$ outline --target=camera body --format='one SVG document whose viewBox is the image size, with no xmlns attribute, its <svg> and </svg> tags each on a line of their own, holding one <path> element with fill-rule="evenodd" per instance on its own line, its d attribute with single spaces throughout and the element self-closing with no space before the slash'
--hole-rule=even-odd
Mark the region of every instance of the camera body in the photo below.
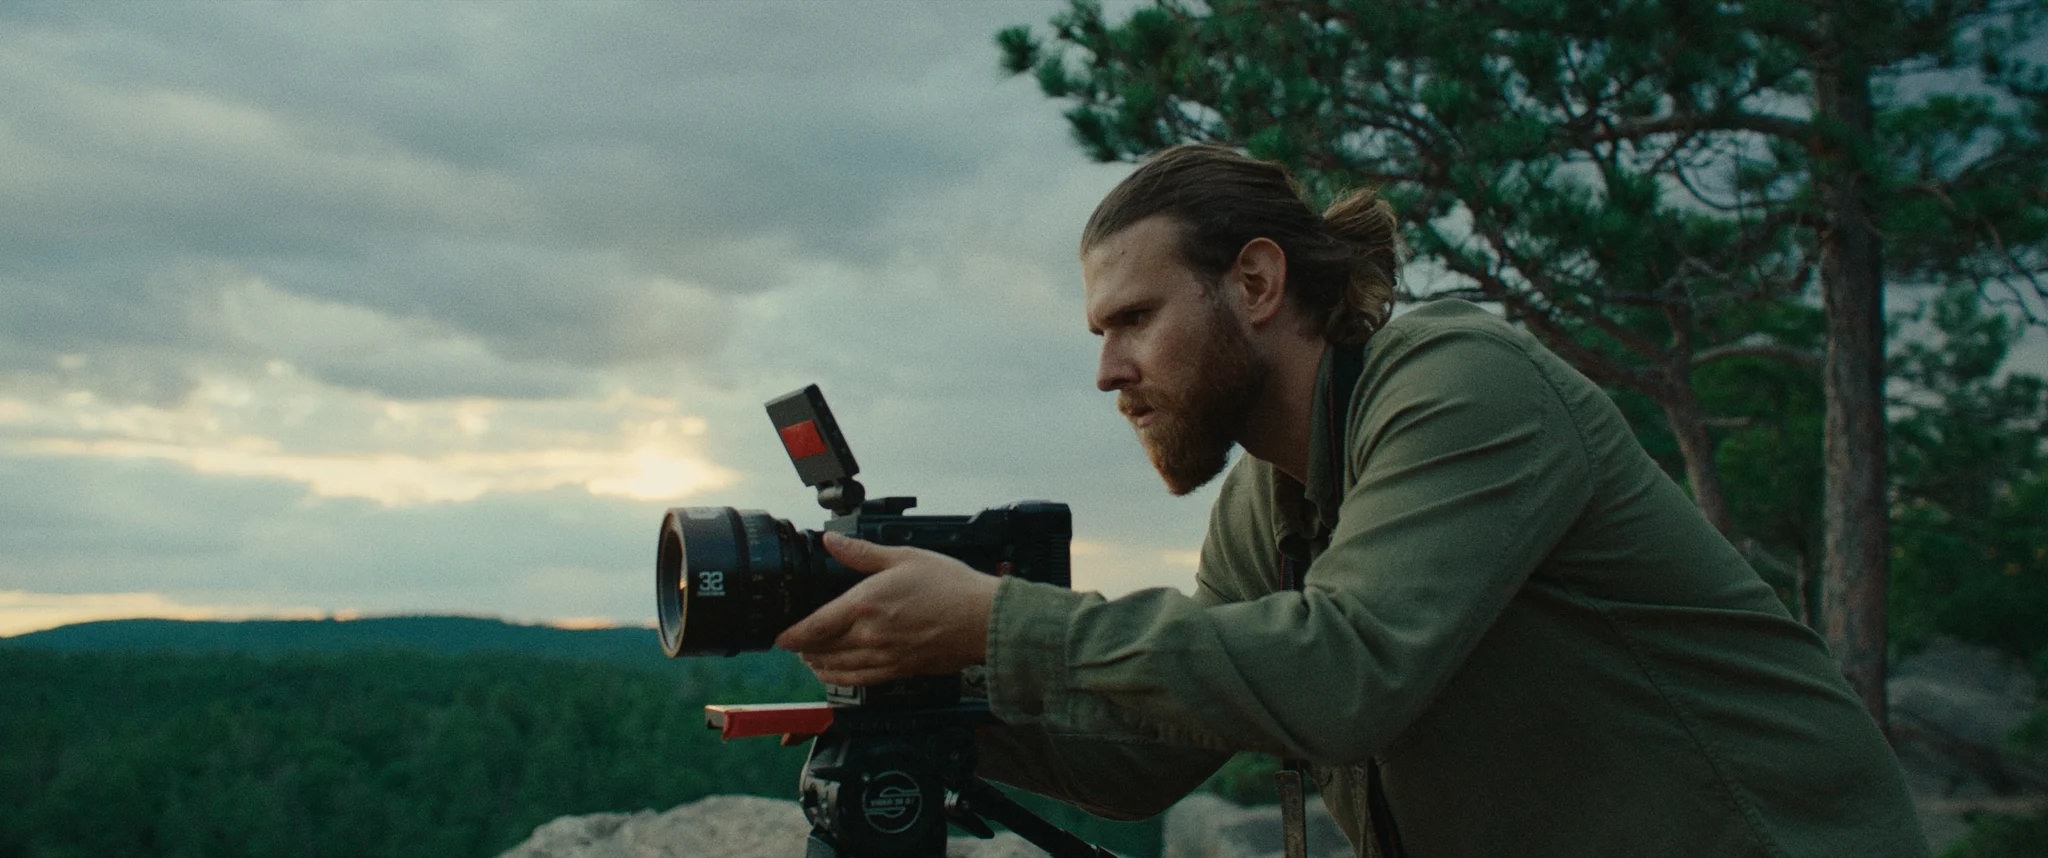
<svg viewBox="0 0 2048 858">
<path fill-rule="evenodd" d="M 986 509 L 972 515 L 910 515 L 916 498 L 898 496 L 866 501 L 864 489 L 853 478 L 859 469 L 815 384 L 767 403 L 768 411 L 801 479 L 818 490 L 819 504 L 835 513 L 822 530 L 804 530 L 762 511 L 717 507 L 676 507 L 663 517 L 657 556 L 657 603 L 663 649 L 669 655 L 727 655 L 768 649 L 783 630 L 853 586 L 862 576 L 831 557 L 822 545 L 823 532 L 834 531 L 881 544 L 911 546 L 946 554 L 983 573 L 1070 587 L 1071 513 L 1065 504 L 1034 500 Z"/>
<path fill-rule="evenodd" d="M 670 508 L 662 522 L 657 567 L 657 591 L 662 645 L 668 656 L 725 655 L 769 649 L 780 632 L 848 589 L 863 576 L 830 556 L 821 540 L 827 530 L 882 544 L 911 546 L 946 554 L 987 575 L 1018 575 L 1033 581 L 1069 587 L 1071 516 L 1065 504 L 1029 501 L 984 510 L 973 515 L 910 515 L 903 512 L 915 504 L 915 498 L 893 497 L 863 502 L 856 512 L 830 519 L 823 530 L 804 530 L 762 511 L 717 507 Z"/>
</svg>

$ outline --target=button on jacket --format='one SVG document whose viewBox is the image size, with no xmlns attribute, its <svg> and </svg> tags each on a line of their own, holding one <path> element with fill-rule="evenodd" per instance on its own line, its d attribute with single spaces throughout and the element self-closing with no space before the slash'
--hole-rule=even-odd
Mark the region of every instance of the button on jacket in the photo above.
<svg viewBox="0 0 2048 858">
<path fill-rule="evenodd" d="M 1008 725 L 986 733 L 980 773 L 1117 817 L 1149 816 L 1179 799 L 1237 750 L 1304 758 L 1359 855 L 1369 854 L 1361 818 L 1364 763 L 1379 760 L 1386 804 L 1408 856 L 1922 856 L 1928 853 L 1895 757 L 1814 633 L 1798 622 L 1640 446 L 1607 395 L 1523 332 L 1467 302 L 1436 301 L 1394 319 L 1368 343 L 1355 389 L 1330 396 L 1331 358 L 1321 368 L 1307 486 L 1246 455 L 1229 472 L 1215 502 L 1193 596 L 1158 588 L 1111 600 L 1011 578 L 1001 581 L 990 622 L 986 679 L 992 710 Z M 1302 591 L 1282 587 L 1283 551 L 1308 561 Z"/>
</svg>

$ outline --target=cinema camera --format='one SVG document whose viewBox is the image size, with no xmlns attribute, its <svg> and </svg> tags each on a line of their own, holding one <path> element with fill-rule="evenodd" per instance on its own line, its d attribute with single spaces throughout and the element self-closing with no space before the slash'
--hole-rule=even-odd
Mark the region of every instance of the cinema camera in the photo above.
<svg viewBox="0 0 2048 858">
<path fill-rule="evenodd" d="M 669 657 L 735 654 L 769 649 L 780 632 L 851 587 L 863 576 L 832 559 L 822 542 L 824 532 L 838 532 L 877 543 L 918 547 L 950 555 L 983 573 L 1069 587 L 1070 512 L 1065 504 L 1032 501 L 984 510 L 972 516 L 917 516 L 905 514 L 917 501 L 909 496 L 866 500 L 857 465 L 818 388 L 814 384 L 771 401 L 765 406 L 800 477 L 832 515 L 822 531 L 802 530 L 765 512 L 724 507 L 683 507 L 668 509 L 660 529 L 656 576 L 661 645 Z M 812 748 L 799 783 L 799 801 L 812 827 L 804 858 L 939 858 L 945 854 L 947 822 L 979 837 L 992 837 L 991 818 L 1058 858 L 1114 858 L 1113 854 L 1048 823 L 975 776 L 975 728 L 995 722 L 984 699 L 962 696 L 960 675 L 918 677 L 866 687 L 827 686 L 825 703 L 706 706 L 707 725 L 727 738 L 781 734 L 786 744 L 811 737 Z"/>
</svg>

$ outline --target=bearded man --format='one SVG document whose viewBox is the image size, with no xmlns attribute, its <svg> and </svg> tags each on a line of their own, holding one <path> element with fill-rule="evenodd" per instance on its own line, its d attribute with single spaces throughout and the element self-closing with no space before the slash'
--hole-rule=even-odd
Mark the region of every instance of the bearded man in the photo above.
<svg viewBox="0 0 2048 858">
<path fill-rule="evenodd" d="M 1926 855 L 1927 849 L 1895 759 L 1814 633 L 1800 624 L 1641 448 L 1606 394 L 1523 332 L 1470 303 L 1440 300 L 1389 319 L 1398 261 L 1391 209 L 1366 192 L 1315 213 L 1283 170 L 1216 146 L 1171 148 L 1142 165 L 1104 199 L 1084 231 L 1080 250 L 1089 327 L 1103 339 L 1097 386 L 1113 392 L 1170 491 L 1185 494 L 1221 473 L 1233 445 L 1244 449 L 1215 500 L 1193 596 L 1161 588 L 1114 599 L 977 573 L 945 555 L 828 536 L 827 547 L 844 564 L 873 574 L 779 638 L 827 682 L 852 685 L 977 668 L 1000 726 L 983 735 L 981 773 L 1116 818 L 1144 817 L 1170 806 L 1236 752 L 1261 751 L 1303 762 L 1359 856 Z"/>
</svg>

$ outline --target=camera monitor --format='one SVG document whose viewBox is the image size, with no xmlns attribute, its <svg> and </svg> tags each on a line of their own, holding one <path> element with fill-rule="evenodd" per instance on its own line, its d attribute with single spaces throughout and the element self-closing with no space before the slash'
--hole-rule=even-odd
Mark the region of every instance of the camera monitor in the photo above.
<svg viewBox="0 0 2048 858">
<path fill-rule="evenodd" d="M 859 468 L 818 386 L 814 384 L 767 402 L 766 409 L 801 479 L 807 486 L 818 487 L 856 476 Z"/>
</svg>

